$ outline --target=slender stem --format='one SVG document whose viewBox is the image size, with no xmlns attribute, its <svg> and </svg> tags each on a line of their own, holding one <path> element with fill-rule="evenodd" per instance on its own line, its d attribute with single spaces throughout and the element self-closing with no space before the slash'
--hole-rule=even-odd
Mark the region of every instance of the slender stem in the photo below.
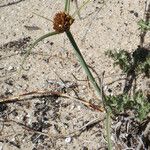
<svg viewBox="0 0 150 150">
<path fill-rule="evenodd" d="M 89 0 L 87 0 L 75 11 L 72 15 L 73 18 L 75 15 L 75 14 L 79 14 L 80 10 L 89 2 L 91 1 Z"/>
<path fill-rule="evenodd" d="M 66 0 L 65 3 L 65 13 L 66 11 L 69 15 L 70 5 L 70 0 Z"/>
<path fill-rule="evenodd" d="M 23 67 L 23 65 L 27 57 L 30 55 L 31 51 L 39 42 L 48 37 L 51 36 L 58 34 L 60 33 L 56 32 L 51 32 L 49 33 L 48 33 L 44 35 L 39 38 L 31 45 L 29 49 L 25 55 L 25 56 L 22 62 L 21 67 Z"/>
<path fill-rule="evenodd" d="M 81 65 L 85 71 L 88 77 L 92 83 L 94 87 L 97 92 L 98 96 L 102 97 L 101 96 L 101 90 L 97 83 L 96 82 L 90 70 L 89 69 L 89 68 L 84 59 L 75 41 L 70 31 L 66 31 L 67 36 L 69 39 L 71 43 L 74 48 L 75 53 L 79 60 Z"/>
<path fill-rule="evenodd" d="M 50 19 L 48 19 L 48 18 L 38 14 L 34 12 L 32 13 L 38 16 L 47 20 L 53 23 L 54 22 Z"/>
<path fill-rule="evenodd" d="M 69 15 L 70 9 L 70 0 L 68 0 L 68 7 L 67 12 Z"/>
<path fill-rule="evenodd" d="M 65 6 L 64 11 L 67 12 L 67 10 L 68 0 L 65 0 Z"/>
<path fill-rule="evenodd" d="M 106 116 L 106 130 L 107 138 L 108 146 L 108 150 L 112 150 L 111 139 L 111 129 L 110 131 L 111 127 L 111 122 L 110 124 L 111 120 L 111 111 L 110 113 L 109 109 L 107 109 Z"/>
<path fill-rule="evenodd" d="M 89 69 L 88 65 L 86 63 L 78 47 L 70 31 L 66 31 L 67 36 L 69 39 L 71 43 L 74 48 L 75 53 L 79 60 L 81 65 L 85 71 L 88 77 L 92 83 L 94 87 L 97 92 L 98 96 L 101 96 L 99 97 L 104 96 L 100 94 L 102 94 L 102 89 L 100 89 L 100 88 L 96 82 L 90 70 Z M 107 136 L 108 146 L 108 150 L 112 150 L 111 141 L 111 132 L 110 130 L 111 126 L 110 122 L 111 118 L 110 115 L 111 117 L 111 110 L 110 112 L 109 108 L 105 107 L 105 103 L 103 99 L 103 104 L 106 110 L 106 128 Z"/>
<path fill-rule="evenodd" d="M 80 19 L 81 19 L 80 10 L 79 9 L 78 2 L 79 1 L 75 0 L 75 2 L 77 14 L 79 18 Z"/>
</svg>

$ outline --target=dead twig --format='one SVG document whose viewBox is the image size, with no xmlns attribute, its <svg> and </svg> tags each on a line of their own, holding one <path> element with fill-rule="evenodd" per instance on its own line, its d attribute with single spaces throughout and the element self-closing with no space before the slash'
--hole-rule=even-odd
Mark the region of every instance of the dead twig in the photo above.
<svg viewBox="0 0 150 150">
<path fill-rule="evenodd" d="M 34 129 L 33 129 L 30 127 L 22 123 L 18 122 L 14 120 L 7 120 L 9 119 L 4 120 L 0 120 L 2 122 L 6 122 L 10 124 L 15 123 L 17 124 L 26 130 L 30 131 L 28 132 L 38 133 L 36 134 L 47 136 L 49 138 L 61 138 L 72 137 L 76 136 L 80 134 L 84 131 L 89 127 L 91 127 L 96 124 L 104 120 L 106 118 L 100 119 L 101 118 L 97 118 L 89 122 L 80 128 L 76 130 L 69 133 L 64 134 L 60 134 L 54 135 L 55 134 L 46 133 L 38 131 L 37 131 Z"/>
<path fill-rule="evenodd" d="M 95 110 L 102 112 L 104 111 L 103 107 L 99 106 L 100 105 L 95 105 L 89 102 L 88 102 L 85 100 L 78 98 L 69 96 L 69 95 L 61 93 L 62 92 L 58 92 L 48 91 L 42 90 L 40 91 L 33 91 L 21 94 L 17 96 L 12 97 L 2 98 L 0 100 L 0 104 L 5 103 L 12 103 L 18 101 L 33 100 L 31 99 L 47 96 L 54 96 L 67 98 L 76 100 L 76 101 L 80 102 L 86 106 Z"/>
<path fill-rule="evenodd" d="M 99 118 L 97 118 L 93 120 L 88 122 L 88 123 L 83 126 L 75 131 L 71 132 L 70 133 L 65 135 L 65 137 L 71 137 L 79 135 L 88 128 L 91 127 L 96 124 L 100 122 L 105 120 L 105 118 L 101 119 Z"/>
<path fill-rule="evenodd" d="M 98 111 L 103 112 L 104 110 L 104 108 L 102 106 L 96 105 L 86 101 L 86 100 L 74 97 L 71 96 L 66 94 L 64 94 L 60 95 L 66 98 L 72 99 L 82 103 L 83 104 L 88 107 Z"/>
<path fill-rule="evenodd" d="M 5 7 L 12 5 L 17 4 L 23 1 L 26 1 L 24 0 L 17 0 L 19 1 L 10 2 L 6 4 L 2 5 L 0 5 L 0 8 Z"/>
<path fill-rule="evenodd" d="M 0 103 L 10 103 L 18 101 L 30 100 L 30 99 L 42 97 L 47 96 L 61 96 L 61 93 L 57 92 L 49 91 L 42 90 L 40 91 L 33 91 L 21 94 L 17 96 L 9 97 L 5 97 L 7 98 L 0 96 L 3 98 L 0 99 Z"/>
</svg>

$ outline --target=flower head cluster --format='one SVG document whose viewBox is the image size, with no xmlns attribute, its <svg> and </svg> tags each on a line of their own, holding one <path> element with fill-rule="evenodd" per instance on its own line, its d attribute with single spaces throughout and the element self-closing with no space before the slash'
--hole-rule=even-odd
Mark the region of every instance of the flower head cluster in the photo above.
<svg viewBox="0 0 150 150">
<path fill-rule="evenodd" d="M 61 33 L 70 29 L 70 27 L 74 21 L 74 20 L 70 15 L 65 13 L 66 12 L 61 12 L 57 13 L 54 17 L 53 23 L 54 21 L 53 25 L 53 29 L 57 32 Z"/>
</svg>

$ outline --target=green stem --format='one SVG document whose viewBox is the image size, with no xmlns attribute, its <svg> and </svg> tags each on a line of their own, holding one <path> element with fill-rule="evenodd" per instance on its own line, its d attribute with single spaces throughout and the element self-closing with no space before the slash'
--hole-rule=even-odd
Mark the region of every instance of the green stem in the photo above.
<svg viewBox="0 0 150 150">
<path fill-rule="evenodd" d="M 48 33 L 44 35 L 39 38 L 31 45 L 29 49 L 25 55 L 25 56 L 22 62 L 21 67 L 23 67 L 23 65 L 28 56 L 30 55 L 32 48 L 34 48 L 39 42 L 48 37 L 51 36 L 58 34 L 60 33 L 57 32 L 52 32 Z"/>
<path fill-rule="evenodd" d="M 100 97 L 104 95 L 101 95 L 101 90 L 103 89 L 100 89 L 100 88 L 96 82 L 90 70 L 89 69 L 89 68 L 84 59 L 74 39 L 70 31 L 66 31 L 67 36 L 69 39 L 71 43 L 74 48 L 75 53 L 79 60 L 81 65 L 84 69 L 88 77 L 92 83 L 94 87 L 97 92 L 97 93 Z M 112 150 L 111 141 L 111 133 L 110 129 L 111 127 L 110 123 L 111 117 L 110 118 L 111 114 L 111 111 L 109 111 L 109 108 L 104 108 L 106 109 L 106 128 L 107 136 L 108 146 L 108 150 Z M 105 104 L 103 104 L 104 106 L 105 107 Z"/>
<path fill-rule="evenodd" d="M 110 124 L 111 120 L 111 111 L 110 113 L 109 109 L 107 109 L 106 116 L 106 130 L 107 138 L 108 146 L 108 150 L 112 150 L 111 139 L 111 129 L 110 131 L 111 127 L 111 122 Z"/>
<path fill-rule="evenodd" d="M 75 41 L 70 31 L 66 31 L 67 36 L 69 39 L 71 43 L 74 48 L 75 53 L 79 60 L 81 65 L 85 71 L 88 77 L 92 83 L 94 87 L 97 92 L 98 96 L 102 97 L 101 96 L 101 90 L 97 83 L 96 82 L 90 70 L 89 69 L 89 68 L 84 59 Z"/>
<path fill-rule="evenodd" d="M 73 18 L 77 12 L 78 15 L 80 11 L 80 10 L 91 0 L 87 0 L 81 5 L 82 6 L 78 8 L 72 15 Z"/>
<path fill-rule="evenodd" d="M 31 12 L 36 15 L 49 21 L 53 23 L 54 22 L 50 19 L 48 19 L 48 18 L 38 14 L 34 12 Z"/>
<path fill-rule="evenodd" d="M 64 11 L 69 14 L 70 6 L 70 0 L 66 0 L 65 3 L 65 10 Z"/>
</svg>

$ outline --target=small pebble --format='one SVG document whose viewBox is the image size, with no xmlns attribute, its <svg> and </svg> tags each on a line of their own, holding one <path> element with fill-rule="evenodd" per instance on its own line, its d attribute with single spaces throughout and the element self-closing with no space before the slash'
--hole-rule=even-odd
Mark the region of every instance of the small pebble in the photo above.
<svg viewBox="0 0 150 150">
<path fill-rule="evenodd" d="M 84 89 L 88 88 L 86 86 L 82 86 L 83 90 Z"/>
<path fill-rule="evenodd" d="M 79 106 L 81 105 L 77 106 L 78 110 L 81 110 L 81 106 Z"/>
<path fill-rule="evenodd" d="M 10 66 L 9 66 L 7 70 L 10 71 L 14 70 L 14 67 Z"/>
<path fill-rule="evenodd" d="M 70 109 L 71 110 L 73 110 L 75 107 L 75 105 L 73 104 Z"/>
<path fill-rule="evenodd" d="M 103 89 L 105 92 L 108 88 L 108 86 L 106 84 Z"/>
<path fill-rule="evenodd" d="M 70 138 L 72 137 L 67 137 L 65 140 L 66 143 L 70 143 L 72 139 Z"/>
<path fill-rule="evenodd" d="M 46 40 L 44 40 L 43 43 L 46 44 L 49 42 Z"/>
<path fill-rule="evenodd" d="M 55 102 L 58 104 L 59 102 L 60 104 L 60 100 L 57 99 Z"/>
</svg>

